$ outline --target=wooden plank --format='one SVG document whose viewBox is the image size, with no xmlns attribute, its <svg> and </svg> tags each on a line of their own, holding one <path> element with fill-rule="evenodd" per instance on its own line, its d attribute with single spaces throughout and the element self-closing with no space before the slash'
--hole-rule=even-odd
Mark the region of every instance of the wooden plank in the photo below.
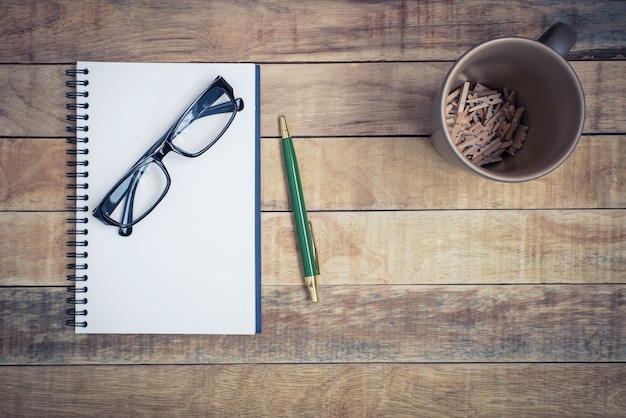
<svg viewBox="0 0 626 418">
<path fill-rule="evenodd" d="M 320 286 L 327 284 L 451 284 L 470 283 L 476 284 L 569 283 L 623 283 L 626 276 L 626 214 L 624 210 L 557 211 L 446 211 L 310 213 L 309 220 L 313 223 L 321 271 Z M 265 284 L 301 284 L 301 268 L 291 214 L 267 214 L 263 218 L 263 280 Z"/>
<path fill-rule="evenodd" d="M 626 362 L 626 289 L 626 285 L 546 285 L 352 286 L 331 286 L 324 283 L 320 289 L 320 302 L 312 305 L 303 286 L 265 286 L 263 290 L 263 332 L 255 336 L 163 335 L 78 335 L 64 325 L 65 298 L 69 294 L 62 288 L 0 288 L 0 365 L 136 364 L 329 363 L 446 362 Z"/>
<path fill-rule="evenodd" d="M 626 141 L 624 136 L 585 136 L 567 161 L 555 171 L 538 180 L 515 184 L 496 182 L 472 175 L 443 161 L 426 138 L 294 138 L 308 210 L 404 210 L 427 209 L 596 208 L 626 208 Z M 268 138 L 262 141 L 262 189 L 264 210 L 287 210 L 288 197 L 280 141 Z"/>
<path fill-rule="evenodd" d="M 278 137 L 278 116 L 283 113 L 287 116 L 293 136 L 367 136 L 428 135 L 431 103 L 451 64 L 418 62 L 402 63 L 375 63 L 345 63 L 323 64 L 268 64 L 261 67 L 262 135 L 268 137 Z M 45 136 L 66 136 L 65 79 L 64 70 L 69 66 L 34 66 L 0 65 L 0 85 L 10 93 L 0 97 L 0 136 L 40 137 Z M 579 77 L 586 95 L 586 117 L 584 133 L 626 133 L 626 115 L 621 111 L 623 98 L 626 94 L 626 61 L 610 62 L 570 62 Z M 31 92 L 37 103 L 29 103 L 24 97 L 32 97 L 24 92 Z"/>
<path fill-rule="evenodd" d="M 14 65 L 0 65 L 0 117 L 0 136 L 66 136 L 65 129 L 67 125 L 65 104 L 67 100 L 65 96 L 66 88 L 65 84 L 66 78 L 64 70 L 70 67 L 57 65 L 30 65 L 26 66 Z M 0 45 L 7 46 L 4 42 Z M 9 16 L 7 13 L 1 16 Z"/>
<path fill-rule="evenodd" d="M 65 165 L 72 157 L 66 154 L 68 147 L 64 139 L 45 139 L 1 138 L 0 143 L 0 205 L 0 210 L 65 210 L 68 206 L 67 195 L 74 192 L 67 189 L 68 180 L 66 173 L 73 170 Z"/>
<path fill-rule="evenodd" d="M 361 2 L 322 0 L 313 3 L 270 1 L 260 3 L 217 1 L 208 3 L 200 1 L 131 3 L 92 0 L 79 2 L 63 1 L 9 2 L 0 18 L 0 35 L 3 39 L 0 61 L 25 63 L 68 62 L 84 59 L 118 61 L 276 61 L 277 57 L 285 61 L 346 61 L 453 60 L 474 45 L 500 36 L 523 36 L 536 40 L 553 22 L 562 21 L 571 24 L 580 35 L 572 53 L 572 57 L 608 59 L 624 57 L 626 6 L 621 2 L 610 1 L 534 2 L 530 6 L 526 1 L 471 1 L 462 3 L 430 1 L 410 2 L 405 1 Z M 467 17 L 480 15 L 480 25 Z"/>
<path fill-rule="evenodd" d="M 622 283 L 626 274 L 626 214 L 624 210 L 478 211 L 464 211 L 339 212 L 309 213 L 313 223 L 322 273 L 320 285 L 399 284 L 459 284 Z M 64 213 L 9 213 L 0 213 L 0 231 L 4 239 L 0 244 L 0 285 L 26 286 L 65 285 L 66 226 Z M 301 266 L 291 213 L 263 213 L 262 218 L 262 278 L 265 285 L 302 285 Z"/>
<path fill-rule="evenodd" d="M 626 137 L 621 136 L 584 136 L 569 160 L 552 173 L 538 180 L 517 184 L 495 182 L 471 175 L 444 162 L 438 155 L 427 138 L 296 138 L 295 141 L 308 208 L 313 211 L 341 210 L 506 209 L 539 209 L 626 208 Z M 61 139 L 34 139 L 15 138 L 0 141 L 0 210 L 59 211 L 66 209 L 67 144 Z M 284 211 L 289 209 L 280 140 L 266 137 L 262 141 L 262 208 L 266 211 Z"/>
<path fill-rule="evenodd" d="M 579 78 L 585 94 L 586 119 L 583 132 L 603 132 L 612 133 L 623 132 L 626 125 L 626 112 L 612 112 L 611 118 L 615 118 L 614 122 L 605 123 L 604 116 L 599 113 L 600 108 L 608 110 L 611 107 L 624 107 L 624 93 L 614 94 L 613 89 L 626 93 L 626 79 L 623 75 L 626 71 L 626 62 L 621 63 L 625 65 L 620 69 L 612 66 L 607 63 L 600 63 L 593 69 L 582 62 L 571 62 L 572 67 L 576 72 Z M 601 81 L 607 76 L 608 83 Z M 623 76 L 618 75 L 620 72 Z"/>
<path fill-rule="evenodd" d="M 0 212 L 0 258 L 0 286 L 64 285 L 65 281 L 66 269 L 66 233 L 67 227 L 66 222 L 67 214 L 51 212 Z"/>
<path fill-rule="evenodd" d="M 295 136 L 341 136 L 430 135 L 430 115 L 432 100 L 442 83 L 451 63 L 417 63 L 386 63 L 291 65 L 262 65 L 262 135 L 267 136 L 278 136 L 277 118 L 281 113 L 287 116 L 291 134 Z M 578 76 L 586 96 L 586 118 L 584 128 L 584 133 L 626 133 L 626 114 L 620 110 L 626 93 L 626 81 L 623 76 L 626 71 L 626 62 L 570 62 Z"/>
<path fill-rule="evenodd" d="M 3 388 L 3 403 L 0 410 L 4 416 L 106 416 L 203 415 L 230 416 L 411 416 L 415 414 L 434 417 L 469 416 L 475 415 L 507 417 L 532 416 L 587 416 L 620 417 L 626 415 L 626 364 L 458 364 L 368 364 L 348 365 L 334 364 L 330 365 L 240 365 L 196 366 L 72 367 L 1 367 L 0 384 Z"/>
</svg>

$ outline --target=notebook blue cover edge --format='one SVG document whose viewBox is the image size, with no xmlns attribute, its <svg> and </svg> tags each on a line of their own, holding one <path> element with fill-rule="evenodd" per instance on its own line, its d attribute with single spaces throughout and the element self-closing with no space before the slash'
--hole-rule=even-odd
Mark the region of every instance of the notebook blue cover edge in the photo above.
<svg viewBox="0 0 626 418">
<path fill-rule="evenodd" d="M 261 136 L 260 127 L 260 107 L 261 103 L 260 96 L 260 66 L 255 64 L 256 92 L 255 96 L 256 122 L 255 160 L 256 168 L 256 218 L 255 222 L 256 226 L 256 312 L 256 333 L 260 333 L 262 328 L 262 314 L 261 303 L 262 299 L 261 272 L 261 193 L 260 140 Z"/>
</svg>

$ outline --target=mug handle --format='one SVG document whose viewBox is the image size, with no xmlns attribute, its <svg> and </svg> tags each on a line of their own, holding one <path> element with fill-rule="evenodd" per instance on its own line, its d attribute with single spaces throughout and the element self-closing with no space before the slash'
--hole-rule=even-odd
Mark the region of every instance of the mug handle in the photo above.
<svg viewBox="0 0 626 418">
<path fill-rule="evenodd" d="M 577 33 L 568 25 L 562 22 L 557 22 L 548 29 L 538 40 L 540 42 L 550 47 L 565 59 L 570 50 L 576 42 L 577 38 Z"/>
</svg>

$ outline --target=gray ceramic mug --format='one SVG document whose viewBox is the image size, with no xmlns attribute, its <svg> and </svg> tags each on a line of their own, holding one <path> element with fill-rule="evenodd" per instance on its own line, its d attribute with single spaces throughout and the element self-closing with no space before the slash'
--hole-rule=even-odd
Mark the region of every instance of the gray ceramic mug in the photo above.
<svg viewBox="0 0 626 418">
<path fill-rule="evenodd" d="M 576 41 L 576 33 L 564 23 L 556 23 L 538 41 L 516 37 L 507 37 L 486 42 L 465 53 L 451 68 L 435 98 L 431 113 L 431 136 L 434 147 L 444 159 L 471 172 L 493 180 L 516 182 L 536 179 L 550 172 L 563 163 L 575 148 L 582 132 L 585 115 L 585 105 L 584 94 L 579 80 L 574 71 L 564 58 Z M 455 145 L 445 120 L 446 103 L 449 93 L 467 81 L 476 82 L 501 91 L 506 86 L 516 91 L 517 102 L 525 108 L 522 123 L 528 126 L 528 135 L 523 148 L 514 156 L 507 156 L 500 162 L 479 167 L 466 158 Z"/>
</svg>

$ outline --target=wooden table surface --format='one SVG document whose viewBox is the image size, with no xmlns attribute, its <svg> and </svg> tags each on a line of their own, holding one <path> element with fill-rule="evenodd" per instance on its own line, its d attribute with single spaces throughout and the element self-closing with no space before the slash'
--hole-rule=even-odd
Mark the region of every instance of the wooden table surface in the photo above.
<svg viewBox="0 0 626 418">
<path fill-rule="evenodd" d="M 346 0 L 292 1 L 4 1 L 0 7 L 0 416 L 165 416 L 606 416 L 626 416 L 626 1 L 350 1 Z M 263 332 L 257 336 L 140 335 L 77 335 L 65 324 L 66 270 L 66 148 L 65 71 L 78 60 L 190 62 L 255 62 L 261 64 L 262 140 L 262 292 Z M 559 169 L 539 180 L 518 184 L 497 183 L 466 174 L 444 163 L 430 144 L 428 117 L 431 101 L 452 63 L 467 49 L 491 38 L 513 35 L 536 39 L 557 20 L 570 24 L 580 35 L 568 58 L 585 90 L 587 118 L 578 148 Z M 277 117 L 285 113 L 294 139 L 321 262 L 320 303 L 313 306 L 303 285 L 280 150 Z"/>
</svg>

